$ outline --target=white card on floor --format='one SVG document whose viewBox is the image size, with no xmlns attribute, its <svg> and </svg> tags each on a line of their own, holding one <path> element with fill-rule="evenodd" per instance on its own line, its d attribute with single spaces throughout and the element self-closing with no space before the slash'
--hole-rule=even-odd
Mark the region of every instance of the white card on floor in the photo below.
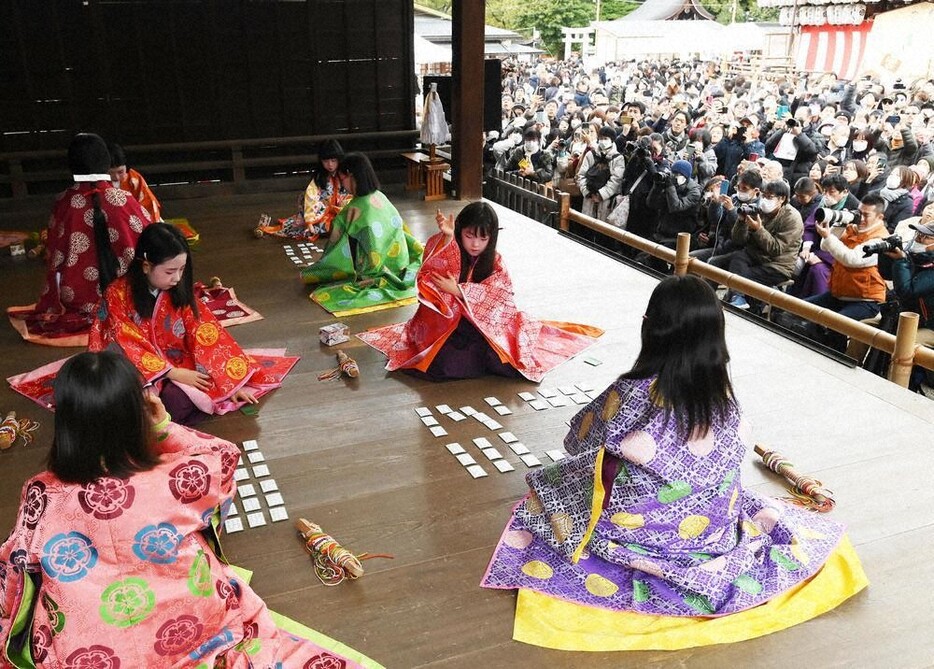
<svg viewBox="0 0 934 669">
<path fill-rule="evenodd" d="M 529 449 L 525 445 L 520 442 L 509 443 L 509 448 L 517 455 L 522 455 L 530 453 Z"/>
<path fill-rule="evenodd" d="M 294 255 L 295 251 L 292 247 L 285 247 L 285 250 L 286 254 L 291 255 L 289 256 Z"/>
<path fill-rule="evenodd" d="M 249 514 L 247 517 L 248 525 L 252 528 L 265 525 L 266 523 L 265 517 L 261 510 L 255 513 Z"/>
<path fill-rule="evenodd" d="M 265 462 L 265 456 L 259 451 L 248 452 L 247 457 L 250 463 Z"/>
<path fill-rule="evenodd" d="M 446 404 L 442 404 L 435 407 L 438 412 L 442 414 L 449 414 L 453 411 L 450 406 Z"/>
<path fill-rule="evenodd" d="M 439 425 L 436 425 L 429 428 L 431 432 L 435 437 L 447 436 L 448 432 L 444 428 Z"/>
<path fill-rule="evenodd" d="M 467 406 L 460 407 L 459 411 L 463 414 L 467 416 L 472 416 L 478 412 L 469 405 Z"/>
<path fill-rule="evenodd" d="M 519 457 L 528 467 L 540 466 L 541 464 L 540 460 L 532 453 L 528 453 Z"/>
<path fill-rule="evenodd" d="M 253 497 L 242 500 L 242 504 L 244 512 L 247 513 L 254 512 L 260 510 L 261 506 L 258 498 Z"/>
<path fill-rule="evenodd" d="M 483 423 L 491 430 L 497 430 L 502 429 L 503 426 L 498 422 L 492 419 L 487 420 Z"/>
<path fill-rule="evenodd" d="M 289 519 L 288 518 L 288 514 L 284 506 L 279 506 L 269 509 L 270 518 L 273 522 L 277 522 Z"/>
<path fill-rule="evenodd" d="M 581 392 L 585 392 L 591 391 L 595 389 L 595 387 L 592 383 L 588 382 L 582 382 L 575 385 Z"/>
<path fill-rule="evenodd" d="M 263 493 L 267 493 L 279 490 L 277 483 L 274 479 L 268 479 L 260 482 L 260 488 Z"/>
<path fill-rule="evenodd" d="M 592 391 L 589 391 L 584 394 L 592 400 L 597 398 L 600 394 L 600 392 L 596 390 Z"/>
<path fill-rule="evenodd" d="M 491 461 L 498 460 L 503 458 L 502 454 L 494 447 L 489 447 L 491 448 L 482 449 L 483 454 Z"/>
<path fill-rule="evenodd" d="M 570 405 L 570 400 L 565 396 L 560 395 L 548 399 L 548 401 L 552 406 L 557 407 L 562 407 Z"/>
<path fill-rule="evenodd" d="M 529 403 L 529 407 L 530 406 L 537 411 L 545 410 L 549 407 L 548 403 L 542 400 L 535 400 L 530 402 Z"/>
<path fill-rule="evenodd" d="M 499 405 L 493 408 L 500 415 L 511 415 L 513 412 L 507 407 L 503 405 Z"/>
<path fill-rule="evenodd" d="M 257 495 L 253 484 L 245 484 L 238 487 L 238 492 L 241 498 L 244 498 Z"/>
<path fill-rule="evenodd" d="M 500 400 L 493 396 L 484 398 L 484 400 L 489 406 L 494 407 L 498 405 L 502 404 Z"/>
<path fill-rule="evenodd" d="M 245 451 L 252 451 L 258 449 L 258 444 L 257 440 L 247 440 L 243 442 L 243 447 Z"/>
<path fill-rule="evenodd" d="M 484 437 L 480 437 L 478 438 L 474 438 L 473 441 L 476 446 L 481 449 L 488 448 L 492 447 L 492 443 L 488 439 Z"/>
<path fill-rule="evenodd" d="M 262 464 L 257 466 L 253 467 L 253 476 L 257 478 L 268 476 L 270 473 L 268 465 Z"/>
<path fill-rule="evenodd" d="M 511 463 L 504 459 L 493 461 L 493 465 L 502 473 L 506 473 L 515 469 Z"/>
<path fill-rule="evenodd" d="M 266 502 L 268 507 L 279 506 L 285 504 L 281 493 L 277 492 L 273 492 L 273 493 L 266 495 Z"/>
<path fill-rule="evenodd" d="M 577 393 L 569 397 L 574 403 L 579 405 L 586 404 L 590 401 L 586 394 L 582 393 Z"/>
<path fill-rule="evenodd" d="M 454 443 L 446 444 L 445 448 L 452 454 L 457 455 L 465 453 L 465 449 L 458 443 Z"/>
<path fill-rule="evenodd" d="M 249 478 L 249 474 L 246 469 L 242 468 L 237 468 L 234 473 L 234 480 L 238 482 Z"/>
<path fill-rule="evenodd" d="M 476 412 L 471 416 L 480 422 L 484 423 L 489 420 L 490 420 L 490 416 L 483 412 Z"/>
<path fill-rule="evenodd" d="M 503 442 L 508 444 L 510 443 L 517 442 L 518 438 L 511 432 L 503 432 L 498 435 Z"/>
<path fill-rule="evenodd" d="M 431 416 L 431 410 L 427 407 L 420 407 L 415 409 L 418 416 L 422 417 Z"/>
<path fill-rule="evenodd" d="M 244 529 L 242 519 L 238 517 L 239 518 L 228 518 L 225 522 L 224 526 L 226 533 L 230 534 L 233 533 L 242 531 Z"/>
<path fill-rule="evenodd" d="M 467 467 L 467 471 L 468 471 L 474 479 L 488 476 L 487 475 L 487 472 L 479 465 L 472 465 Z"/>
<path fill-rule="evenodd" d="M 533 393 L 529 392 L 525 391 L 527 392 L 522 392 L 518 393 L 518 396 L 525 401 L 531 401 L 535 399 L 536 397 Z"/>
<path fill-rule="evenodd" d="M 546 453 L 552 461 L 557 462 L 565 458 L 566 454 L 562 451 L 558 449 L 547 450 Z"/>
<path fill-rule="evenodd" d="M 429 427 L 433 426 L 438 425 L 438 421 L 432 416 L 426 416 L 421 418 L 422 423 Z"/>
<path fill-rule="evenodd" d="M 456 422 L 462 421 L 466 419 L 465 415 L 457 411 L 452 411 L 447 414 L 448 418 Z"/>
<path fill-rule="evenodd" d="M 239 515 L 239 512 L 237 507 L 235 503 L 231 503 L 228 509 L 228 514 L 227 512 L 228 517 L 233 517 Z"/>
<path fill-rule="evenodd" d="M 548 388 L 540 388 L 538 391 L 541 396 L 545 398 L 550 398 L 554 397 L 558 394 L 555 390 Z"/>
<path fill-rule="evenodd" d="M 462 453 L 455 456 L 461 465 L 467 466 L 472 465 L 476 463 L 475 459 L 468 453 Z"/>
</svg>

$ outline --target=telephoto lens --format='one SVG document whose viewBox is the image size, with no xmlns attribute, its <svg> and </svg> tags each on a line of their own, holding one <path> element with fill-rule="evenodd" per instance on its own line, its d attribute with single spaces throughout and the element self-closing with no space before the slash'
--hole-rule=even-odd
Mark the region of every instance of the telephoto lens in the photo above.
<svg viewBox="0 0 934 669">
<path fill-rule="evenodd" d="M 842 227 L 853 223 L 856 219 L 857 214 L 851 210 L 836 210 L 828 208 L 819 208 L 815 213 L 815 221 L 822 223 L 827 223 L 834 227 Z"/>
<path fill-rule="evenodd" d="M 900 236 L 893 234 L 886 238 L 875 240 L 862 246 L 863 256 L 866 257 L 876 254 L 885 253 L 903 248 L 903 242 Z"/>
</svg>

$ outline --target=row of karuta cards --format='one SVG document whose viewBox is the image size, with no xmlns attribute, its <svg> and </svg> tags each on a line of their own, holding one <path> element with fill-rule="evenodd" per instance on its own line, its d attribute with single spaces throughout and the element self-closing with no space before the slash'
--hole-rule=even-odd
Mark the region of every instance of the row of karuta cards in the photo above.
<svg viewBox="0 0 934 669">
<path fill-rule="evenodd" d="M 256 440 L 243 441 L 245 460 L 249 463 L 249 467 L 242 461 L 234 472 L 234 479 L 238 484 L 239 505 L 242 509 L 248 528 L 253 528 L 266 525 L 266 518 L 261 500 L 265 503 L 271 522 L 278 522 L 289 519 L 284 504 L 284 500 L 275 479 L 270 477 L 270 470 Z M 224 525 L 225 532 L 229 534 L 244 530 L 244 520 L 240 514 L 236 500 L 231 503 Z M 242 483 L 252 478 L 256 482 Z"/>
</svg>

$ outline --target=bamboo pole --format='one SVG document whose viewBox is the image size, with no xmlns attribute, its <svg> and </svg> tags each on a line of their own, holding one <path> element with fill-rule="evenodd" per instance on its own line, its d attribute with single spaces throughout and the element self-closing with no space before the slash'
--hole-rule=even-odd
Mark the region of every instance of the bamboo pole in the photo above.
<svg viewBox="0 0 934 669">
<path fill-rule="evenodd" d="M 682 232 L 678 234 L 676 248 L 676 259 L 674 265 L 674 273 L 678 276 L 684 276 L 686 275 L 690 259 L 690 234 Z"/>
<path fill-rule="evenodd" d="M 562 192 L 559 195 L 559 228 L 563 231 L 567 232 L 569 229 L 570 199 L 570 195 L 566 193 Z"/>
<path fill-rule="evenodd" d="M 895 340 L 895 349 L 890 362 L 887 379 L 903 387 L 908 387 L 914 359 L 914 351 L 916 347 L 916 339 L 919 321 L 919 314 L 904 311 L 899 317 Z"/>
</svg>

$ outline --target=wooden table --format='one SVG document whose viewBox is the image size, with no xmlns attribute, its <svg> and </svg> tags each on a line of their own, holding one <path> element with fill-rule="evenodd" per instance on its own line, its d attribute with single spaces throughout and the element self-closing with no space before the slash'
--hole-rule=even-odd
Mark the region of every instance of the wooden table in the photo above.
<svg viewBox="0 0 934 669">
<path fill-rule="evenodd" d="M 450 164 L 436 158 L 433 162 L 427 154 L 416 152 L 407 152 L 400 155 L 406 160 L 407 170 L 405 191 L 425 190 L 424 201 L 431 201 L 447 199 L 447 195 L 444 188 L 444 173 L 449 169 Z"/>
</svg>

